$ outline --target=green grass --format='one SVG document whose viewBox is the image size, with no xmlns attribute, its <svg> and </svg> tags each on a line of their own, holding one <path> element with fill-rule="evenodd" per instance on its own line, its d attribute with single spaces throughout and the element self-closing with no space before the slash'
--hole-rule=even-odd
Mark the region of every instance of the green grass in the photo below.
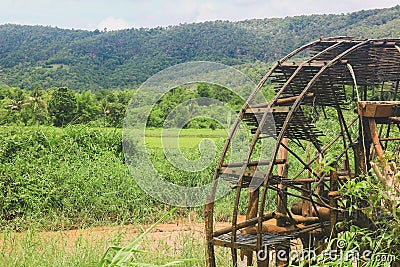
<svg viewBox="0 0 400 267">
<path fill-rule="evenodd" d="M 206 138 L 215 141 L 227 138 L 227 132 L 223 129 L 209 130 L 211 129 L 167 129 L 163 131 L 160 129 L 147 129 L 145 135 L 145 142 L 147 148 L 161 148 L 164 146 L 171 146 L 171 141 L 179 135 L 179 146 L 182 148 L 193 148 L 198 147 L 201 141 Z"/>
</svg>

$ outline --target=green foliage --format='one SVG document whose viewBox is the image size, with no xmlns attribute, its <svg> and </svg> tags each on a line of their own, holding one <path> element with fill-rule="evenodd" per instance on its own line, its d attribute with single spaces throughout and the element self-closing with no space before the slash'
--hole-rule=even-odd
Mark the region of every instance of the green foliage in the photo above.
<svg viewBox="0 0 400 267">
<path fill-rule="evenodd" d="M 108 125 L 115 127 L 122 127 L 122 122 L 124 118 L 126 110 L 126 105 L 124 105 L 120 103 L 113 103 L 109 105 L 109 112 L 107 118 Z"/>
<path fill-rule="evenodd" d="M 21 230 L 35 228 L 58 230 L 116 223 L 146 223 L 153 222 L 164 213 L 166 206 L 154 200 L 138 187 L 127 168 L 122 151 L 122 133 L 121 129 L 99 128 L 91 128 L 76 125 L 63 128 L 47 127 L 0 127 L 0 206 L 0 220 L 1 230 L 10 229 Z M 146 140 L 150 157 L 157 170 L 173 183 L 194 186 L 210 182 L 213 170 L 212 165 L 201 173 L 184 172 L 174 167 L 166 159 L 159 139 L 161 132 L 159 128 L 148 132 Z M 197 146 L 204 137 L 215 139 L 220 148 L 225 131 L 199 130 L 188 130 L 181 131 L 180 143 L 184 156 L 192 159 L 200 156 Z"/>
<path fill-rule="evenodd" d="M 47 103 L 48 101 L 46 93 L 41 87 L 36 87 L 31 93 L 29 97 L 30 105 L 31 103 L 33 121 L 37 124 L 36 125 L 42 124 L 46 124 L 49 119 L 48 116 L 48 105 Z"/>
<path fill-rule="evenodd" d="M 221 107 L 210 102 L 210 99 L 218 100 L 235 110 L 239 110 L 244 101 L 238 96 L 228 89 L 215 84 L 199 83 L 185 87 L 181 86 L 171 90 L 161 98 L 153 108 L 150 114 L 147 124 L 148 127 L 175 127 L 179 128 L 183 126 L 186 128 L 207 128 L 214 129 L 222 127 L 210 118 L 212 118 L 221 111 Z M 193 114 L 199 114 L 200 112 L 203 117 L 194 119 L 185 124 L 190 117 L 191 119 Z M 197 111 L 203 106 L 209 106 L 206 113 Z M 179 105 L 191 99 L 197 99 L 189 105 Z M 179 116 L 172 116 L 174 119 L 167 120 L 167 115 L 173 115 L 175 114 L 179 114 Z"/>
<path fill-rule="evenodd" d="M 113 90 L 107 90 L 99 91 L 94 94 L 90 91 L 84 91 L 80 93 L 75 92 L 65 87 L 44 90 L 39 86 L 32 91 L 24 90 L 17 88 L 0 88 L 0 125 L 18 125 L 33 126 L 46 125 L 63 126 L 70 124 L 89 124 L 95 126 L 102 126 L 121 127 L 125 114 L 126 108 L 135 91 L 131 90 L 123 90 L 119 91 Z"/>
<path fill-rule="evenodd" d="M 47 228 L 73 227 L 80 225 L 101 223 L 99 221 L 120 221 L 131 218 L 137 212 L 145 214 L 150 211 L 151 207 L 142 208 L 133 208 L 139 199 L 144 202 L 149 201 L 139 189 L 134 185 L 125 165 L 122 154 L 121 132 L 107 129 L 98 130 L 75 126 L 59 130 L 55 128 L 3 128 L 0 132 L 2 142 L 0 149 L 0 218 L 2 227 L 10 226 L 17 229 L 28 227 L 30 221 L 34 222 L 36 217 L 38 225 L 42 225 Z M 56 218 L 52 223 L 52 218 Z"/>
<path fill-rule="evenodd" d="M 77 108 L 76 112 L 77 114 L 77 118 L 76 122 L 85 124 L 95 120 L 99 117 L 100 113 L 100 110 L 91 91 L 85 91 L 80 94 L 76 94 L 77 104 Z"/>
<path fill-rule="evenodd" d="M 344 185 L 343 192 L 349 206 L 347 211 L 352 215 L 362 212 L 373 224 L 367 229 L 358 227 L 354 227 L 350 229 L 354 236 L 353 239 L 357 240 L 360 247 L 381 253 L 393 255 L 398 259 L 400 258 L 400 252 L 397 250 L 400 245 L 400 224 L 399 209 L 397 201 L 392 199 L 398 199 L 400 195 L 396 188 L 388 188 L 384 185 L 374 176 L 368 176 L 360 181 L 350 181 Z M 352 222 L 357 225 L 357 221 Z"/>
<path fill-rule="evenodd" d="M 49 105 L 49 109 L 50 113 L 53 118 L 53 122 L 56 127 L 64 126 L 70 123 L 74 120 L 76 113 L 77 105 L 77 101 L 74 92 L 66 87 L 62 87 L 56 89 L 53 93 L 50 100 Z"/>
</svg>

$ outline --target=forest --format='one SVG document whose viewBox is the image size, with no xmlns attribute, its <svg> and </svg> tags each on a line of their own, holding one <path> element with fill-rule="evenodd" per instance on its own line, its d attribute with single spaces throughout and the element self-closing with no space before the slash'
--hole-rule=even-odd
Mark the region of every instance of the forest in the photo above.
<svg viewBox="0 0 400 267">
<path fill-rule="evenodd" d="M 52 88 L 44 91 L 40 86 L 32 90 L 23 90 L 19 88 L 7 87 L 9 88 L 0 88 L 0 125 L 7 126 L 52 126 L 61 127 L 69 125 L 83 124 L 89 127 L 113 127 L 122 128 L 126 110 L 135 90 L 100 90 L 93 93 L 89 90 L 81 92 L 76 92 L 66 87 Z M 244 101 L 227 89 L 217 85 L 212 85 L 205 83 L 199 83 L 192 86 L 186 87 L 182 86 L 175 88 L 162 97 L 159 101 L 157 105 L 154 105 L 147 122 L 147 127 L 162 127 L 167 116 L 180 104 L 188 100 L 204 97 L 209 98 L 216 99 L 231 106 L 235 110 L 239 110 Z M 185 128 L 215 128 L 219 126 L 211 120 L 205 119 L 198 119 L 190 122 Z M 201 99 L 190 107 L 194 109 L 202 106 Z M 186 110 L 181 110 L 182 114 L 188 111 L 188 107 L 181 107 Z M 176 122 L 172 122 L 171 127 L 178 127 Z"/>
<path fill-rule="evenodd" d="M 31 90 L 39 86 L 46 90 L 53 87 L 67 87 L 75 91 L 110 89 L 134 89 L 157 72 L 179 63 L 201 60 L 218 62 L 233 66 L 257 62 L 271 62 L 277 60 L 299 46 L 321 37 L 336 36 L 347 36 L 375 38 L 382 37 L 388 38 L 400 35 L 400 5 L 390 8 L 361 11 L 347 14 L 301 16 L 282 18 L 245 20 L 236 22 L 220 21 L 186 24 L 166 27 L 130 29 L 117 31 L 97 30 L 93 31 L 75 30 L 41 26 L 0 25 L 0 86 L 5 85 Z"/>
</svg>

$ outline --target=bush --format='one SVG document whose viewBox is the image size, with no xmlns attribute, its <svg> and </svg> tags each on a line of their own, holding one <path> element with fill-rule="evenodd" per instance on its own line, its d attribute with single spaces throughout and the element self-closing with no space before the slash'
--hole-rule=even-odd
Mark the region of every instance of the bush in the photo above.
<svg viewBox="0 0 400 267">
<path fill-rule="evenodd" d="M 9 127 L 0 129 L 1 142 L 0 147 L 0 217 L 2 227 L 10 227 L 20 230 L 29 227 L 29 223 L 34 223 L 50 229 L 69 228 L 100 224 L 104 222 L 130 222 L 152 220 L 151 216 L 145 217 L 158 208 L 151 206 L 154 202 L 141 191 L 132 179 L 124 162 L 121 141 L 121 130 L 107 129 L 93 129 L 81 126 L 61 129 L 53 128 L 13 128 Z"/>
</svg>

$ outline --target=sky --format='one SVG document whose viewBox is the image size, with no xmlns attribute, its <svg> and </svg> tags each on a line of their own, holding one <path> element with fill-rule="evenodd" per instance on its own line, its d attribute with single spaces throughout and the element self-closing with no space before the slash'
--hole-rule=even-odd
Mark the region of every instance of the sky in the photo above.
<svg viewBox="0 0 400 267">
<path fill-rule="evenodd" d="M 148 28 L 214 20 L 227 20 L 234 21 L 257 18 L 267 18 L 314 14 L 334 14 L 347 13 L 367 9 L 392 7 L 400 3 L 398 0 L 275 0 L 0 0 L 0 24 L 12 23 L 17 24 L 55 26 L 60 28 L 93 30 L 97 29 L 102 30 L 113 30 L 144 27 Z"/>
</svg>

